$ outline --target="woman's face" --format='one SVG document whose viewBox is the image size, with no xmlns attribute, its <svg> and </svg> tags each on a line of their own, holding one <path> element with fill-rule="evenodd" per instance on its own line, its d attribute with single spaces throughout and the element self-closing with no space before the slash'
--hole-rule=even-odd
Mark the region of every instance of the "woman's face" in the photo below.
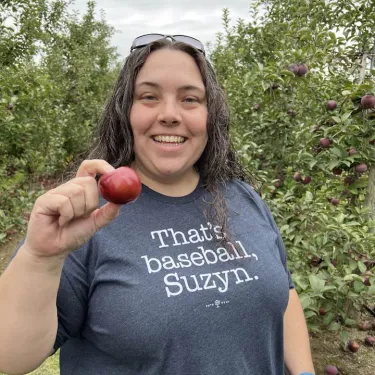
<svg viewBox="0 0 375 375">
<path fill-rule="evenodd" d="M 161 49 L 151 53 L 137 76 L 135 83 L 134 99 L 130 115 L 130 120 L 134 138 L 135 165 L 137 170 L 140 174 L 159 182 L 174 181 L 188 179 L 195 174 L 193 166 L 202 154 L 207 142 L 207 113 L 206 92 L 199 69 L 192 57 L 185 52 L 165 49 Z"/>
</svg>

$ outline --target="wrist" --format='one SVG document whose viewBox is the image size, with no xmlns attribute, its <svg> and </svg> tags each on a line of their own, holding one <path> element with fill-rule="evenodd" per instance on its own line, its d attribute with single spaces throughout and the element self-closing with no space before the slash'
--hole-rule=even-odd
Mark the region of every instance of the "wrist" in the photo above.
<svg viewBox="0 0 375 375">
<path fill-rule="evenodd" d="M 60 274 L 65 260 L 65 256 L 58 256 L 44 257 L 36 255 L 32 250 L 31 251 L 25 243 L 19 249 L 15 257 L 21 261 L 24 266 L 31 270 L 35 272 L 45 272 L 55 274 Z"/>
</svg>

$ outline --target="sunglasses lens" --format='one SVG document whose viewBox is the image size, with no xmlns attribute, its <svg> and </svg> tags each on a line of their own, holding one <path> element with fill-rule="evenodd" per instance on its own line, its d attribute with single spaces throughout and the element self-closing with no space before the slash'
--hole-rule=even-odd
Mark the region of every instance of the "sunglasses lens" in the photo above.
<svg viewBox="0 0 375 375">
<path fill-rule="evenodd" d="M 164 37 L 163 36 L 162 34 L 147 34 L 136 38 L 134 41 L 133 46 L 133 48 L 138 48 L 136 47 L 144 46 L 150 43 L 160 39 Z"/>
<path fill-rule="evenodd" d="M 188 36 L 180 35 L 175 35 L 174 38 L 175 40 L 183 42 L 192 46 L 203 52 L 204 50 L 203 44 L 198 40 L 194 38 Z"/>
<path fill-rule="evenodd" d="M 169 36 L 167 36 L 162 34 L 148 34 L 137 37 L 132 44 L 131 50 L 138 48 L 143 47 L 153 42 L 164 38 Z M 202 43 L 198 40 L 194 38 L 188 36 L 182 35 L 174 35 L 170 37 L 177 41 L 183 42 L 192 46 L 199 50 L 204 54 L 204 47 Z"/>
</svg>

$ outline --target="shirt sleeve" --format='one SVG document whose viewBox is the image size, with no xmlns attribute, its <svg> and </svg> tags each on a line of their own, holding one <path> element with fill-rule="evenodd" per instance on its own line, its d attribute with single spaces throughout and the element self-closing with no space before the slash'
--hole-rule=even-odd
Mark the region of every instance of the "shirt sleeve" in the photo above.
<svg viewBox="0 0 375 375">
<path fill-rule="evenodd" d="M 259 195 L 253 188 L 249 186 L 249 190 L 251 195 L 258 207 L 261 211 L 274 230 L 277 235 L 277 243 L 280 255 L 280 258 L 285 269 L 287 273 L 289 282 L 289 288 L 294 290 L 295 286 L 292 277 L 287 265 L 287 254 L 285 246 L 280 232 L 269 208 L 267 205 Z"/>
</svg>

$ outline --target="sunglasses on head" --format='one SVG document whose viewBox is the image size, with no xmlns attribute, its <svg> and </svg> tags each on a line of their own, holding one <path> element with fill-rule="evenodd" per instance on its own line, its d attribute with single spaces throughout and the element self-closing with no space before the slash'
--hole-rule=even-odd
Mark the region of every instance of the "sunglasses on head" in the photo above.
<svg viewBox="0 0 375 375">
<path fill-rule="evenodd" d="M 130 49 L 131 53 L 134 49 L 141 48 L 155 41 L 162 39 L 169 38 L 176 41 L 183 42 L 194 47 L 200 51 L 201 53 L 205 54 L 203 43 L 196 39 L 192 37 L 183 35 L 168 35 L 152 33 L 153 34 L 148 34 L 142 35 L 134 39 L 134 40 Z"/>
</svg>

